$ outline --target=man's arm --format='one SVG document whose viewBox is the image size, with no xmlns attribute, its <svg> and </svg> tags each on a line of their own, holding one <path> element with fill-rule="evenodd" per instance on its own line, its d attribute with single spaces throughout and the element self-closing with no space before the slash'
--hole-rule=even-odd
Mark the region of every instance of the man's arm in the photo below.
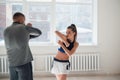
<svg viewBox="0 0 120 80">
<path fill-rule="evenodd" d="M 25 26 L 30 35 L 30 38 L 34 38 L 40 36 L 42 34 L 41 30 L 40 30 L 31 26 L 33 25 L 29 23 L 28 22 L 27 26 Z"/>
</svg>

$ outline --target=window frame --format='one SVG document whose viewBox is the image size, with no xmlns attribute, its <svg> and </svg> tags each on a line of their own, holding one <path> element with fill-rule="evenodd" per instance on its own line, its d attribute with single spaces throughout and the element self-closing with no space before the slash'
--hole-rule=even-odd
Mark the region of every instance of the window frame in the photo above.
<svg viewBox="0 0 120 80">
<path fill-rule="evenodd" d="M 26 1 L 28 0 L 16 1 L 11 1 L 7 0 L 4 2 L 0 2 L 2 3 L 9 4 L 10 5 L 16 3 L 14 4 L 19 3 L 23 4 L 23 13 L 26 13 L 26 22 L 29 22 L 28 17 L 29 17 L 28 14 L 28 10 L 27 12 L 28 8 L 28 5 L 31 4 L 43 4 L 43 3 L 47 4 L 51 4 L 52 8 L 51 17 L 52 15 L 52 21 L 50 22 L 50 26 L 53 26 L 51 27 L 50 28 L 50 35 L 51 33 L 50 37 L 50 41 L 48 42 L 30 42 L 30 45 L 33 46 L 48 46 L 51 45 L 49 46 L 54 45 L 56 46 L 57 45 L 56 38 L 56 34 L 55 36 L 54 32 L 56 29 L 55 24 L 54 26 L 55 22 L 55 18 L 56 20 L 55 15 L 56 15 L 55 12 L 55 5 L 58 4 L 76 4 L 80 5 L 81 3 L 81 5 L 85 3 L 76 2 L 78 3 L 72 2 L 64 2 L 66 3 L 62 2 L 57 2 L 54 0 L 51 1 L 53 2 L 38 2 L 40 3 L 36 2 L 27 1 L 29 2 Z M 91 44 L 85 43 L 87 44 L 83 43 L 84 44 L 80 43 L 81 46 L 96 46 L 97 44 L 97 38 L 98 40 L 97 35 L 97 0 L 93 0 L 92 7 L 93 5 L 92 9 L 93 8 L 92 10 L 93 14 L 92 13 L 93 17 L 93 21 L 92 19 L 93 23 L 92 21 L 93 25 L 93 34 L 92 38 L 94 42 L 89 43 Z M 11 21 L 13 19 L 11 18 L 13 16 L 10 16 L 7 14 L 6 15 L 6 19 L 7 19 L 8 15 Z M 12 23 L 10 21 L 8 24 L 8 21 L 6 21 L 6 26 L 8 26 Z M 4 40 L 0 42 L 0 45 L 4 45 Z M 6 13 L 7 13 L 7 11 L 6 9 Z M 87 4 L 86 2 L 85 4 Z"/>
</svg>

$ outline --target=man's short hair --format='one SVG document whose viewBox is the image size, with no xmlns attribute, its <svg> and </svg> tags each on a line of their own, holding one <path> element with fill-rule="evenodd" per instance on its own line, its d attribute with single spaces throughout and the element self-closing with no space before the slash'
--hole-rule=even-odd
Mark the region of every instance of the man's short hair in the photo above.
<svg viewBox="0 0 120 80">
<path fill-rule="evenodd" d="M 15 19 L 21 16 L 25 17 L 23 13 L 17 12 L 13 15 L 13 19 Z"/>
</svg>

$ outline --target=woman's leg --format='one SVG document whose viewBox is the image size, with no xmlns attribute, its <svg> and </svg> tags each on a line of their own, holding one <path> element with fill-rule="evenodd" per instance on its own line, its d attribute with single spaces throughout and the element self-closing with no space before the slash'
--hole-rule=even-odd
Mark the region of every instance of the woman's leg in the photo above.
<svg viewBox="0 0 120 80">
<path fill-rule="evenodd" d="M 67 80 L 67 75 L 65 74 L 58 74 L 60 75 L 56 75 L 57 80 Z"/>
</svg>

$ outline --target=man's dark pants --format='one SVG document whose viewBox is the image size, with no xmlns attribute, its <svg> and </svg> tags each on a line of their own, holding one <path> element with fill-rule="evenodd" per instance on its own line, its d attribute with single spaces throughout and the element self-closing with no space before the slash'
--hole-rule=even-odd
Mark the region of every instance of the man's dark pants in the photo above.
<svg viewBox="0 0 120 80">
<path fill-rule="evenodd" d="M 29 63 L 19 66 L 13 67 L 9 67 L 10 73 L 10 80 L 33 80 L 33 76 L 32 67 L 32 63 L 30 61 Z"/>
</svg>

